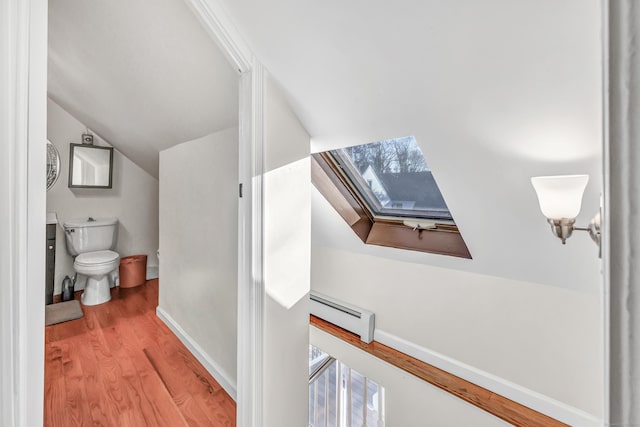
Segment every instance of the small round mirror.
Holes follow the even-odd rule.
[[[60,168],[60,159],[59,154],[55,146],[49,141],[47,141],[47,162],[46,166],[47,180],[47,191],[55,184],[59,176]]]

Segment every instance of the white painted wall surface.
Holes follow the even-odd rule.
[[[62,226],[65,221],[75,218],[92,217],[115,217],[119,219],[118,241],[115,249],[121,257],[138,254],[146,254],[148,267],[158,266],[157,252],[158,246],[158,180],[142,169],[117,150],[114,151],[113,189],[68,189],[69,143],[80,143],[81,134],[86,132],[86,126],[71,115],[52,100],[48,99],[48,115],[47,136],[57,149],[61,159],[60,176],[55,184],[47,193],[47,212],[57,212],[58,224],[56,238],[56,262],[54,294],[60,294],[62,281],[65,275],[74,275],[73,259],[66,250],[65,236]],[[96,135],[93,140],[95,145],[110,146],[106,141]],[[84,283],[81,279],[77,284],[76,290],[84,288]]]
[[[494,427],[511,425],[468,403],[421,380],[416,377],[314,327],[310,327],[310,343],[326,352],[377,383],[385,389],[385,426],[426,426],[449,427],[469,426],[478,427]]]
[[[159,313],[170,319],[171,327],[183,331],[181,338],[189,340],[199,348],[195,355],[211,362],[206,367],[234,398],[236,385],[237,325],[237,284],[238,162],[238,132],[235,127],[175,146],[160,153],[160,282]]]
[[[309,142],[309,136],[292,112],[273,81],[266,77],[264,98],[264,149],[265,165],[263,201],[264,205],[264,280],[266,296],[264,322],[264,339],[263,426],[268,427],[299,427],[308,424],[308,333],[309,311],[308,294],[310,287],[310,230],[311,224]]]
[[[312,249],[312,289],[375,312],[376,316],[376,340],[380,340],[380,331],[388,333],[428,350],[433,351],[484,372],[533,391],[598,417],[602,417],[602,329],[598,296],[554,287],[365,255],[314,245]]]
[[[166,0],[154,1],[152,9],[146,0],[129,0],[124,7],[116,2],[77,2],[73,0],[58,0],[50,3],[49,22],[50,26],[48,92],[56,102],[99,134],[154,177],[158,178],[158,152],[177,144],[237,125],[238,97],[237,74],[213,40],[209,37],[184,1]]]
[[[301,109],[300,117],[312,136],[312,152],[411,134],[415,135],[474,259],[470,260],[363,244],[314,188],[313,192],[312,289],[376,312],[377,327],[414,345],[434,351],[556,401],[569,412],[602,418],[604,355],[601,264],[595,247],[585,232],[576,232],[564,246],[552,235],[540,210],[529,177],[539,175],[587,173],[591,176],[577,223],[586,225],[597,210],[602,188],[602,2],[591,0],[509,2],[505,0],[445,2],[423,2],[406,7],[383,2],[372,5],[365,14],[353,3],[338,15],[332,9],[281,0],[293,9],[287,17],[263,10],[257,15],[254,1],[227,2],[232,13],[238,15],[249,42]],[[381,23],[400,23],[409,32],[373,32],[369,38],[360,36]],[[314,22],[331,23],[333,39],[310,33]],[[302,55],[287,55],[311,39],[314,49],[301,49]],[[281,37],[297,29],[310,39]],[[344,49],[333,49],[332,40],[339,40]],[[301,65],[310,73],[296,72]]]
[[[343,147],[414,134],[473,256],[474,263],[438,256],[399,257],[437,266],[563,287],[577,287],[599,293],[593,243],[584,232],[575,234],[565,247],[557,243],[539,210],[529,178],[538,175],[589,173],[591,177],[577,223],[586,225],[596,211],[601,191],[602,110],[602,0],[481,0],[390,2],[320,2],[305,0],[221,0],[252,50],[281,85],[312,139],[312,151]],[[332,229],[323,230],[325,240],[336,236]],[[521,256],[514,257],[514,247]]]

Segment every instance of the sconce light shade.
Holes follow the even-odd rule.
[[[589,175],[563,175],[561,176],[548,176],[532,177],[531,182],[537,194],[538,199],[541,211],[548,219],[575,219],[580,212],[583,194],[589,179]]]

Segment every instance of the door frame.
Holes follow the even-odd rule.
[[[237,384],[237,427],[261,427],[263,410],[263,345],[265,290],[263,278],[263,218],[264,126],[263,103],[265,71],[246,44],[227,13],[218,0],[185,0],[203,26],[239,74],[239,181],[241,186],[239,202],[238,233],[238,307]]]
[[[47,27],[48,23],[48,0],[4,0],[0,5],[0,73],[0,131],[2,143],[0,147],[0,237],[0,385],[0,424],[21,427],[43,425],[44,380],[45,235],[46,207],[45,170],[46,156]]]
[[[3,143],[0,159],[0,195],[3,199],[0,210],[0,284],[0,313],[0,424],[21,427],[42,426],[44,397],[44,306],[46,194],[45,183],[47,112],[47,58],[48,0],[4,0],[0,5],[0,53],[5,60],[0,66],[0,126]],[[264,301],[264,286],[262,278],[262,219],[263,127],[262,104],[264,72],[240,37],[224,10],[216,0],[186,0],[205,28],[238,71],[240,83],[239,140],[239,172],[244,194],[239,200],[238,366],[237,426],[262,426],[262,340]]]

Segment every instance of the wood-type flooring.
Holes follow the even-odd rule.
[[[127,289],[113,288],[111,302],[91,307],[83,306],[84,318],[45,327],[45,370],[44,425],[48,427],[97,426],[111,427],[130,426],[134,427],[153,426],[179,427],[184,426],[235,426],[236,406],[233,400],[156,315],[155,310],[158,303],[158,281],[152,280],[141,286]],[[74,296],[79,299],[81,291]]]

